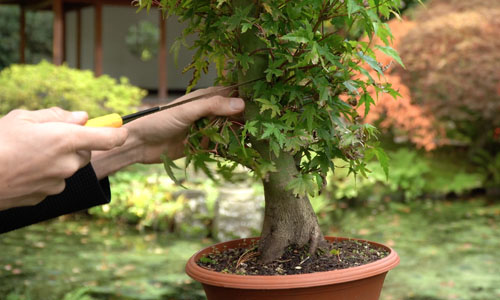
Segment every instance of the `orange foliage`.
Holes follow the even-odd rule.
[[[391,95],[385,94],[379,94],[377,99],[376,91],[371,92],[373,98],[376,99],[376,106],[372,107],[368,115],[364,117],[365,122],[369,123],[380,122],[378,127],[384,130],[391,130],[398,141],[408,140],[416,145],[429,151],[433,149],[438,145],[437,141],[442,139],[436,138],[443,132],[437,129],[434,117],[424,108],[412,102],[410,89],[403,83],[400,72],[394,72],[398,70],[390,57],[375,49],[377,60],[381,65],[387,67],[385,78],[380,78],[392,84],[392,87],[400,93],[402,97],[395,100]],[[392,20],[388,24],[391,29],[394,39],[391,46],[395,49],[398,50],[402,38],[415,26],[415,22],[407,20],[402,21],[396,20]],[[382,41],[375,39],[372,43],[375,45],[383,45]],[[378,78],[376,72],[372,70],[370,75],[374,78]],[[358,110],[360,114],[365,111],[362,105]],[[364,69],[370,69],[366,65]]]
[[[392,83],[394,89],[399,91],[402,97],[397,100],[388,95],[382,95],[365,118],[365,122],[379,122],[381,129],[393,132],[398,140],[403,137],[420,147],[430,150],[452,142],[445,136],[453,131],[468,135],[469,142],[483,140],[485,136],[496,136],[495,128],[500,128],[500,39],[500,0],[435,0],[430,2],[426,8],[418,7],[414,20],[393,20],[388,22],[394,37],[393,47],[398,51],[407,69],[397,66],[393,63],[382,80]],[[384,66],[391,63],[391,58],[376,51],[378,61]],[[378,40],[374,40],[372,44],[383,44]],[[372,77],[377,78],[373,70]],[[365,111],[362,106],[359,111]]]

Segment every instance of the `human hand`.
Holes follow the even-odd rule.
[[[187,103],[152,115],[127,124],[131,136],[136,136],[140,141],[142,148],[139,154],[139,162],[144,163],[156,163],[161,162],[160,155],[165,152],[172,160],[182,157],[184,153],[186,135],[191,125],[197,120],[203,117],[224,116],[231,116],[242,112],[245,106],[244,101],[239,98],[230,98],[223,95],[219,95]],[[207,88],[209,89],[198,90],[175,100],[173,103],[178,102],[199,94],[211,92],[218,87]]]
[[[69,177],[82,167],[89,163],[92,150],[108,150],[124,143],[127,136],[127,130],[123,128],[93,128],[81,126],[88,120],[86,112],[71,112],[56,108],[35,111],[15,110],[0,119],[0,210],[18,206],[35,205],[48,196],[62,192],[65,187],[64,179]]]
[[[227,94],[214,96],[191,102],[137,119],[125,125],[129,132],[129,136],[124,146],[105,152],[97,152],[93,154],[92,164],[99,179],[132,163],[158,163],[162,161],[160,157],[165,151],[172,160],[183,156],[184,151],[186,135],[191,124],[202,117],[219,116],[230,116],[242,113],[245,106],[243,99],[226,97]],[[184,100],[188,97],[204,94],[215,91],[216,87],[199,90],[177,99],[173,103]]]

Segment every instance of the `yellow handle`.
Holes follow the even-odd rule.
[[[88,120],[85,126],[92,127],[111,127],[118,128],[122,126],[123,125],[123,121],[121,116],[120,115],[116,113],[111,113],[113,114],[110,114]]]

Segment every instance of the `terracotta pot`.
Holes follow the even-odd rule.
[[[355,239],[362,242],[367,242],[390,251],[389,255],[377,261],[360,266],[346,269],[298,275],[286,275],[266,276],[226,274],[208,270],[197,265],[196,263],[202,255],[212,252],[214,247],[219,250],[236,247],[245,241],[249,244],[259,239],[257,238],[235,240],[221,243],[206,248],[193,255],[189,260],[186,266],[186,273],[194,279],[202,283],[208,300],[248,300],[252,299],[265,300],[276,300],[280,299],[293,300],[305,299],[310,300],[378,300],[385,277],[388,271],[397,266],[399,262],[399,257],[395,251],[389,247],[373,242]],[[330,241],[339,240],[345,240],[348,238],[330,237],[325,238]]]

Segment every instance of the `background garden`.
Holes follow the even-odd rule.
[[[430,300],[461,299],[491,300],[500,298],[499,248],[500,244],[500,50],[500,3],[495,0],[428,0],[422,5],[407,0],[403,9],[403,20],[389,20],[394,39],[394,48],[398,49],[406,70],[382,55],[379,60],[393,86],[403,96],[397,100],[381,97],[364,119],[381,129],[380,140],[390,159],[389,179],[376,161],[368,162],[371,173],[367,178],[349,175],[341,160],[336,162],[337,171],[329,175],[327,191],[311,200],[325,234],[363,238],[384,243],[394,248],[401,257],[401,264],[388,275],[381,299]],[[192,169],[178,170],[177,175],[187,189],[174,185],[161,166],[134,166],[111,177],[113,203],[9,233],[0,236],[0,299],[53,299],[76,300],[109,299],[204,299],[201,286],[184,275],[184,264],[195,251],[216,241],[241,236],[258,235],[263,205],[262,188],[242,169],[235,182],[229,183],[195,173]],[[29,109],[57,106],[72,110],[87,110],[92,117],[115,111],[122,114],[138,110],[147,92],[129,84],[125,78],[117,80],[105,75],[95,79],[92,72],[54,66],[41,60],[50,59],[51,14],[27,14],[27,30],[33,38],[27,41],[27,65],[17,65],[16,7],[0,7],[0,116],[17,107]],[[364,105],[359,105],[360,114],[364,116]],[[355,26],[348,34],[357,35]]]

